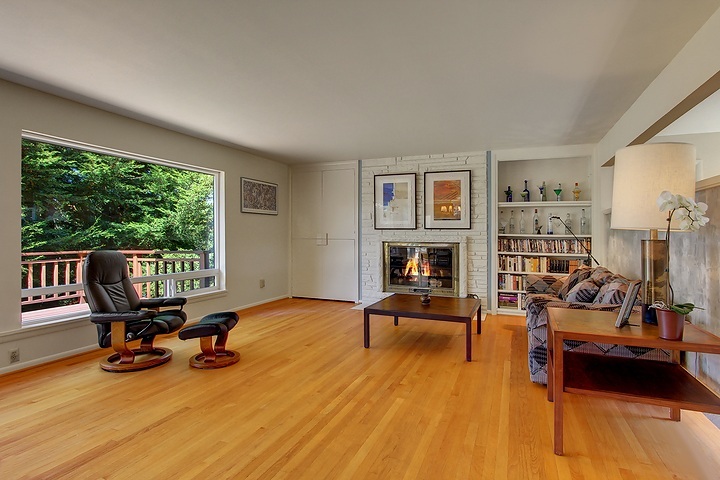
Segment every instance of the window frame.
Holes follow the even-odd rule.
[[[175,296],[177,289],[177,283],[186,280],[214,277],[214,285],[181,293],[189,300],[225,292],[225,277],[224,273],[225,261],[224,222],[224,171],[164,159],[91,144],[27,130],[22,130],[21,140],[36,141],[120,158],[212,175],[214,196],[213,207],[213,231],[215,264],[214,268],[190,271],[135,277],[129,278],[133,284],[159,281],[164,282],[164,291],[169,292],[169,296]],[[73,320],[88,316],[91,311],[87,308],[82,310],[74,308],[73,312],[39,315],[42,310],[35,311],[32,319],[25,319],[25,314],[21,314],[21,327],[27,327]],[[83,291],[83,286],[79,283],[45,287],[21,288],[21,299],[30,296],[37,296],[45,294]]]

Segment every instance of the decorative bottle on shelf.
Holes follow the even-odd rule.
[[[512,190],[510,186],[508,186],[507,190],[504,192],[506,196],[506,202],[512,202],[512,194],[513,194]]]
[[[536,209],[534,210],[533,219],[533,233],[538,234],[540,234],[541,227],[539,223],[538,210]]]
[[[569,234],[568,235],[572,234],[572,221],[570,213],[567,213],[564,223],[565,223],[565,234]]]
[[[551,235],[554,234],[553,223],[553,217],[552,213],[548,213],[547,230],[547,234]]]
[[[582,211],[580,221],[580,233],[584,235],[588,233],[587,223],[587,219],[585,215],[585,209],[582,209]]]
[[[540,201],[546,201],[546,185],[545,181],[543,181],[542,186],[538,186],[538,188],[540,192]]]
[[[524,210],[521,210],[519,225],[519,230],[521,234],[524,234],[525,232],[525,225]]]
[[[530,201],[530,193],[527,187],[528,180],[524,180],[525,187],[522,193],[522,196],[525,202]]]
[[[572,190],[573,196],[574,201],[579,201],[580,197],[581,190],[579,189],[579,185],[576,181],[574,189]]]
[[[557,201],[561,201],[561,196],[562,190],[561,183],[558,183],[558,187],[554,190],[554,192],[556,195],[556,199]]]
[[[509,230],[509,234],[510,232],[511,234],[515,233],[515,225],[514,210],[511,210],[509,220],[508,226]]]
[[[506,232],[507,221],[504,216],[504,213],[501,209],[498,221],[499,233],[501,234],[505,234]]]

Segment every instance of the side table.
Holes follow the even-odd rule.
[[[680,421],[680,409],[720,414],[720,397],[699,381],[678,363],[680,351],[686,351],[720,354],[720,338],[691,324],[685,324],[683,339],[677,342],[658,338],[658,327],[642,323],[639,314],[632,315],[630,321],[638,326],[627,325],[621,328],[614,327],[617,312],[548,308],[548,399],[554,402],[554,452],[558,455],[563,455],[563,395],[569,393],[580,394],[669,407],[671,420]],[[657,361],[615,357],[563,351],[564,340],[574,340],[642,347],[659,348],[673,351],[673,363]]]

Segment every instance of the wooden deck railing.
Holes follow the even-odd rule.
[[[35,252],[22,254],[22,289],[44,288],[42,292],[36,295],[23,297],[21,303],[23,311],[34,310],[85,302],[83,288],[68,290],[67,285],[82,285],[82,267],[85,257],[90,251],[68,251],[64,252]],[[203,270],[210,267],[210,253],[206,251],[176,251],[128,250],[123,252],[128,259],[129,273],[130,277],[148,277],[173,273]],[[134,285],[140,297],[149,298],[167,295],[165,282],[161,280],[151,280]],[[176,293],[207,287],[213,282],[213,278],[179,280],[176,284]]]

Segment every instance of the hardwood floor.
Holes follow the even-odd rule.
[[[175,350],[170,364],[142,372],[114,374],[101,371],[98,362],[108,351],[98,351],[0,377],[0,479],[36,478],[179,479],[525,479],[691,479],[718,478],[720,470],[720,431],[700,413],[683,411],[680,424],[667,420],[667,409],[570,395],[566,401],[565,457],[552,454],[552,404],[546,401],[546,388],[528,381],[526,332],[523,317],[488,316],[480,336],[473,336],[473,363],[464,362],[464,325],[405,319],[395,328],[390,317],[371,317],[371,348],[363,349],[362,312],[345,303],[290,299],[240,312],[240,323],[231,333],[227,347],[241,352],[241,362],[225,369],[200,371],[188,367],[188,358],[199,351],[199,342],[167,337],[157,343]]]

